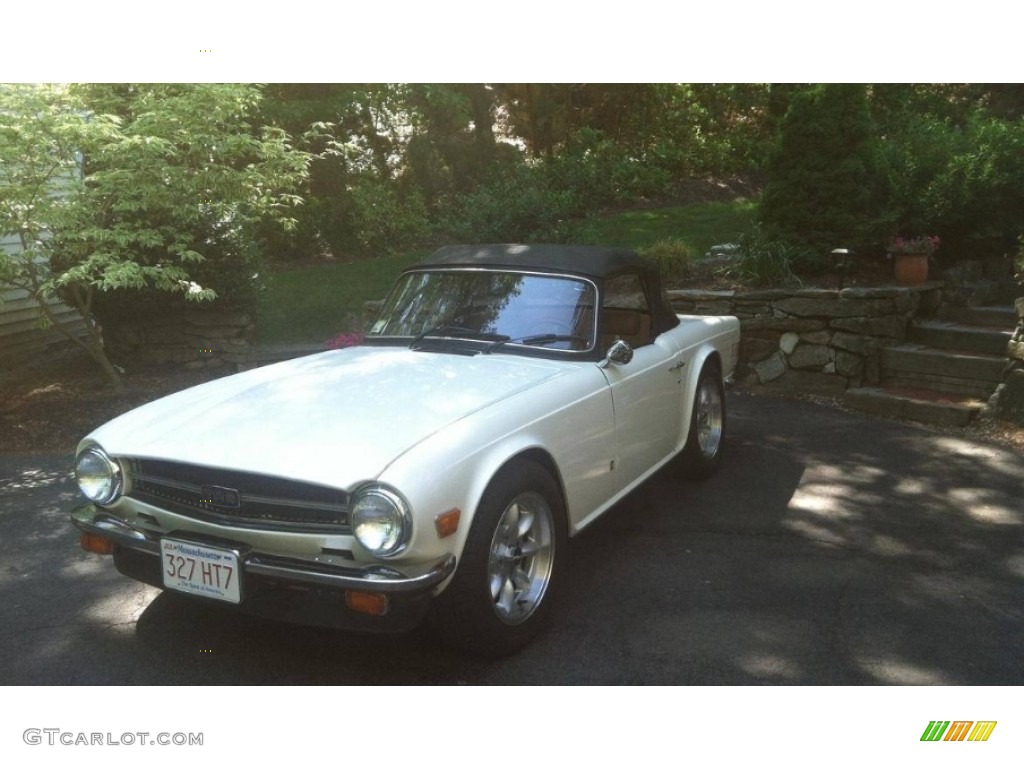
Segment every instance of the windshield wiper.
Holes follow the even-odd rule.
[[[481,354],[490,354],[493,350],[501,347],[507,344],[513,343],[532,346],[539,346],[551,343],[567,341],[574,342],[581,342],[585,343],[587,339],[574,335],[550,334],[540,334],[514,338],[505,338],[494,342],[486,346],[481,352]]]
[[[451,337],[468,337],[474,339],[491,339],[498,338],[504,340],[506,337],[480,331],[457,325],[440,325],[428,329],[413,338],[408,347],[411,351],[418,349],[418,345],[429,336]]]

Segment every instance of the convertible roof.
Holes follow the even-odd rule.
[[[488,245],[459,245],[443,247],[411,269],[420,269],[430,267],[471,267],[528,269],[576,274],[597,278],[602,278],[624,271],[650,271],[651,267],[633,251],[625,248],[571,245],[537,245],[492,244]]]

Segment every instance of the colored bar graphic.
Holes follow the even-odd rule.
[[[968,737],[968,741],[987,741],[992,732],[997,724],[997,721],[978,721]]]
[[[935,721],[930,721],[921,737],[920,741],[987,741],[995,728],[997,721]]]
[[[973,721],[954,721],[951,727],[945,736],[944,741],[962,741],[966,738],[970,728],[974,725]]]

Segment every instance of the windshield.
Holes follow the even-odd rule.
[[[370,332],[371,336],[440,336],[489,341],[508,340],[508,347],[520,343],[556,350],[587,351],[593,348],[595,291],[593,284],[581,279],[567,277],[478,270],[451,270],[447,271],[413,272],[403,275],[385,303]]]

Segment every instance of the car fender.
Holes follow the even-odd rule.
[[[518,460],[533,454],[552,471],[566,504],[568,532],[606,495],[614,456],[614,421],[611,395],[597,366],[587,363],[579,376],[563,377],[499,405],[471,415],[422,442],[383,472],[377,480],[396,489],[407,499],[413,511],[414,532],[408,548],[425,561],[446,554],[460,555],[482,496],[496,475]],[[457,533],[440,539],[433,525],[436,517],[457,507],[461,511]],[[562,405],[556,409],[549,407],[553,397],[561,399]]]
[[[697,386],[701,373],[708,361],[714,359],[721,368],[721,356],[716,348],[708,342],[700,346],[695,352],[690,366],[684,377],[682,419],[684,425],[688,425],[691,418]],[[684,428],[681,434],[680,451],[684,446],[689,430]]]
[[[724,378],[730,377],[735,367],[737,357],[739,337],[738,320],[730,317],[720,319],[726,321],[724,330],[715,336],[699,343],[693,353],[683,379],[683,388],[682,419],[684,425],[689,425],[691,419],[697,385],[702,371],[709,360],[715,360]],[[682,451],[689,433],[689,428],[683,428],[678,449]]]

